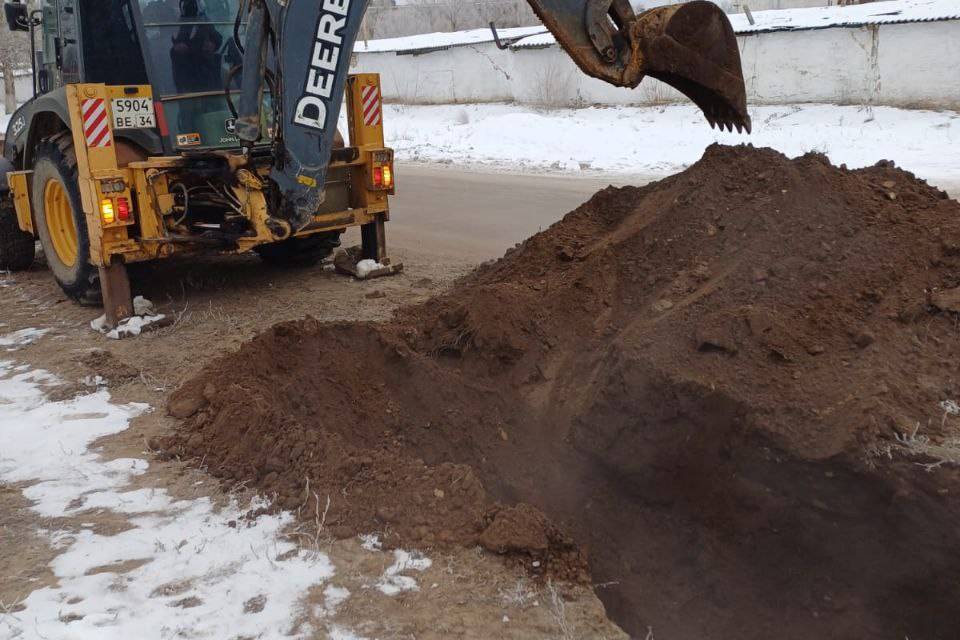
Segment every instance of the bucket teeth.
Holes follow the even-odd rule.
[[[721,130],[733,131],[735,125],[741,130],[750,128],[746,102],[746,94],[739,51],[735,35],[727,17],[715,4],[698,0],[684,4],[654,8],[638,16],[632,32],[642,51],[643,67],[645,74],[665,82],[685,95],[701,108],[711,125],[718,124]]]
[[[735,34],[728,18],[716,4],[702,0],[694,0],[680,4],[656,7],[636,15],[628,0],[527,0],[533,9],[580,68],[587,74],[616,86],[637,87],[646,75],[664,82],[689,98],[702,110],[711,126],[731,131],[751,131],[740,53]]]

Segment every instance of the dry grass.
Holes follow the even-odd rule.
[[[909,431],[897,434],[894,441],[873,447],[868,453],[868,459],[885,458],[891,461],[896,456],[918,459],[917,464],[929,472],[948,465],[960,465],[960,427],[957,423],[960,416],[960,405],[951,400],[942,402],[940,406],[943,412],[940,419],[939,434],[948,434],[935,439],[924,433],[921,423],[917,422]]]
[[[9,603],[0,600],[0,629],[6,626],[9,631],[11,639],[20,637],[23,632],[22,626],[22,620],[15,615],[24,608],[23,603],[26,597],[26,594]]]
[[[563,597],[558,591],[552,580],[548,580],[547,585],[547,591],[549,598],[550,613],[558,627],[562,640],[576,640],[569,623],[566,611],[566,606]]]
[[[501,606],[523,609],[538,603],[539,597],[539,593],[535,588],[531,588],[527,580],[521,578],[509,588],[500,590]]]
[[[304,503],[297,509],[297,522],[302,522],[310,524],[299,524],[290,531],[289,537],[296,540],[298,546],[309,551],[314,554],[320,554],[322,549],[329,548],[337,539],[326,529],[326,521],[331,505],[331,497],[327,494],[323,508],[321,508],[321,498],[317,492],[311,491],[309,477],[307,477],[305,492],[307,497]],[[311,512],[313,517],[311,523],[306,519]]]
[[[896,440],[899,448],[908,456],[926,459],[926,461],[917,463],[928,471],[932,471],[944,465],[960,465],[960,437],[953,437],[947,438],[938,443],[933,441],[930,437],[920,433],[920,425],[918,422],[910,434],[897,434]]]

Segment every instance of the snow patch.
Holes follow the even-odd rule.
[[[25,346],[32,344],[48,333],[50,329],[25,328],[2,336],[0,336],[0,348],[6,348],[7,351],[15,351]]]
[[[178,502],[162,489],[126,490],[130,479],[147,471],[148,462],[137,459],[104,460],[90,447],[97,438],[126,430],[131,419],[149,408],[141,404],[115,405],[105,389],[66,401],[48,402],[41,386],[57,380],[53,375],[0,361],[0,482],[33,483],[23,491],[37,514],[50,517],[71,516],[92,510],[129,514],[128,529],[117,534],[99,533],[91,522],[46,532],[53,546],[63,552],[49,565],[57,579],[56,586],[35,590],[23,602],[24,610],[0,616],[0,637],[23,638],[125,640],[132,638],[193,638],[282,637],[290,633],[304,593],[333,576],[334,569],[327,555],[300,550],[283,536],[283,529],[294,520],[290,512],[245,519],[246,510],[235,502],[219,510],[206,498]],[[350,594],[344,590],[327,590],[329,604],[339,606]],[[248,509],[260,508],[266,503],[256,500]]]
[[[105,314],[90,322],[91,328],[111,339],[118,340],[128,337],[139,336],[149,326],[163,321],[167,316],[156,313],[152,302],[138,295],[133,301],[135,315],[120,321],[117,327],[112,329],[108,325]]]
[[[376,534],[364,534],[359,536],[362,548],[368,551],[380,551],[382,548],[382,543]]]
[[[357,277],[362,280],[367,278],[370,274],[382,269],[386,269],[388,267],[372,259],[366,259],[358,262],[356,267]]]
[[[324,590],[324,603],[323,608],[325,616],[330,616],[334,615],[339,607],[349,598],[351,594],[349,590],[345,588],[328,585]]]
[[[406,591],[419,591],[419,586],[413,577],[401,575],[405,572],[413,571],[422,572],[432,567],[432,561],[416,551],[410,552],[402,550],[394,550],[395,561],[384,572],[377,584],[377,588],[383,593],[389,596],[393,596]]]

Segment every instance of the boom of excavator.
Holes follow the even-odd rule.
[[[391,273],[401,266],[389,264],[384,233],[394,181],[393,152],[384,145],[380,80],[375,74],[349,75],[350,58],[368,3],[361,0],[40,0],[41,8],[31,12],[20,2],[4,3],[9,28],[28,31],[42,45],[34,61],[34,97],[11,117],[0,165],[0,269],[23,269],[32,264],[34,240],[39,239],[55,277],[69,296],[84,303],[105,303],[108,320],[114,324],[133,312],[126,265],[185,252],[257,252],[267,261],[295,264],[316,262],[330,253],[347,227],[361,227],[363,247],[347,254],[346,271],[357,260],[371,261],[362,273]],[[728,18],[714,4],[702,0],[635,13],[628,0],[527,0],[545,25],[583,72],[617,86],[636,87],[646,75],[668,83],[700,106],[712,126],[750,131],[739,52]],[[336,127],[344,101],[349,109],[349,147],[340,138]]]

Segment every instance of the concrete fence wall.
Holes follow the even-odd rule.
[[[32,74],[28,71],[16,74],[15,79],[16,96],[19,103],[23,103],[33,96],[32,84]],[[0,111],[2,111],[5,97],[5,93],[4,84],[2,80],[2,75],[0,75]]]
[[[960,20],[744,34],[738,37],[749,99],[752,104],[780,104],[810,102],[883,105],[906,107],[960,109]],[[616,88],[581,74],[558,46],[539,49],[498,50],[491,42],[414,55],[390,52],[357,54],[354,71],[381,73],[386,100],[415,104],[433,104],[512,101],[553,106],[600,104],[653,105],[681,100],[681,95],[660,83],[647,79],[636,91]]]

